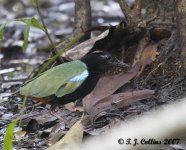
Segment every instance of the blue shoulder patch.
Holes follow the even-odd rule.
[[[71,82],[78,82],[84,80],[88,77],[89,73],[87,70],[84,70],[82,73],[74,77],[69,80]]]

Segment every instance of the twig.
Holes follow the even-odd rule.
[[[160,6],[158,5],[157,9],[151,18],[144,20],[140,21],[137,25],[139,27],[147,27],[147,25],[153,21],[158,17],[160,10]]]
[[[42,24],[45,31],[45,33],[51,44],[53,48],[52,47],[52,52],[53,56],[57,54],[56,46],[52,40],[50,36],[45,23],[40,9],[38,0],[35,0],[35,4],[37,4],[35,6],[39,16]],[[63,58],[59,56],[57,59],[58,59],[59,63],[63,63],[64,62]]]
[[[155,22],[150,22],[149,25],[151,26],[155,25],[164,26],[176,27],[178,25],[175,23],[165,22],[157,21]]]
[[[146,21],[147,25],[148,24],[153,21],[157,18],[160,12],[160,6],[158,4],[157,9],[152,17],[147,20]]]
[[[146,84],[149,79],[150,75],[154,72],[161,66],[165,64],[165,62],[163,62],[159,64],[151,71],[150,72],[145,79],[145,82]]]
[[[41,102],[39,102],[37,103],[27,107],[27,109],[34,108],[38,106],[40,106],[44,104]]]

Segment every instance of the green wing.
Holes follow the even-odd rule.
[[[66,87],[63,87],[59,88],[55,94],[57,97],[61,97],[67,94],[71,93],[77,89],[83,82],[85,80],[80,80],[82,81],[74,82],[69,82],[64,86]]]
[[[80,80],[74,81],[70,79],[74,78],[80,75],[87,70],[87,66],[82,62],[78,60],[59,65],[51,69],[50,69],[39,76],[40,77],[35,78],[31,81],[22,87],[20,89],[20,94],[23,95],[29,96],[46,97],[54,94],[55,95],[58,97],[60,97],[64,95],[72,92],[78,88],[83,82],[86,78],[88,76],[86,76]]]

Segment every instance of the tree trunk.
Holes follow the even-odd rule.
[[[74,34],[75,36],[83,33],[88,29],[91,27],[91,9],[90,0],[75,0],[75,19]],[[83,38],[88,38],[89,36],[90,35],[87,35]]]
[[[186,70],[186,0],[178,0],[177,8],[178,12],[177,17],[178,15],[177,19],[179,32],[180,33],[181,49],[182,47],[181,53],[183,65],[185,72]]]

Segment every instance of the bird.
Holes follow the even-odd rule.
[[[20,94],[26,96],[41,97],[45,99],[48,103],[56,105],[63,105],[68,103],[73,102],[84,97],[92,91],[96,85],[100,77],[110,69],[114,67],[120,67],[127,71],[130,67],[125,63],[119,60],[108,52],[104,51],[95,51],[86,55],[82,58],[80,60],[76,60],[58,65],[46,71],[39,76],[34,78],[30,81],[24,84],[20,89]]]

